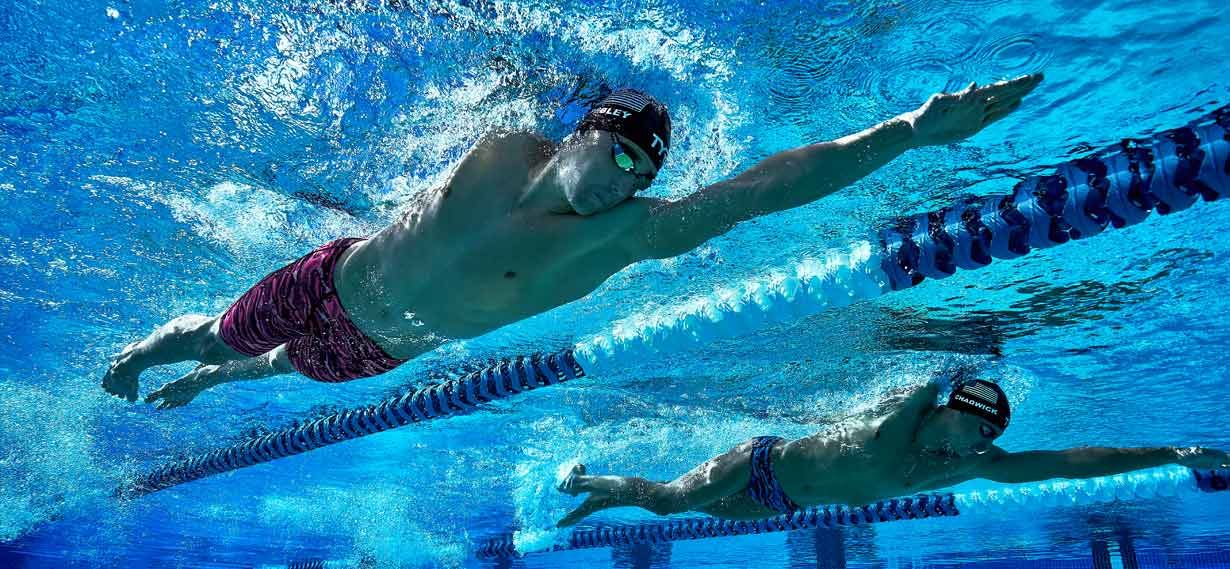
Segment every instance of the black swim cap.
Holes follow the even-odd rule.
[[[976,415],[1005,430],[1009,423],[1011,411],[1005,392],[995,383],[980,379],[973,379],[958,384],[951,393],[947,406],[952,409]]]
[[[632,89],[620,89],[610,94],[590,110],[577,125],[576,132],[599,130],[616,133],[632,141],[648,155],[657,169],[661,168],[669,149],[671,130],[671,123],[667,108],[651,96],[640,91]]]

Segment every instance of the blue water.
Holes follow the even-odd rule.
[[[349,3],[225,1],[10,3],[0,6],[0,470],[0,567],[250,567],[317,559],[338,567],[478,566],[469,549],[491,534],[545,528],[575,502],[550,489],[556,469],[579,458],[593,470],[667,479],[755,434],[808,435],[895,387],[973,360],[1001,366],[1016,406],[1013,426],[999,442],[1010,450],[1088,445],[1229,447],[1225,388],[1230,328],[1224,285],[1230,277],[1230,208],[1219,202],[718,344],[530,395],[482,413],[395,431],[120,503],[110,496],[117,483],[152,466],[328,411],[453,376],[469,361],[565,346],[622,319],[860,240],[895,215],[935,208],[962,194],[1007,192],[1016,180],[1123,138],[1180,125],[1230,100],[1224,33],[1230,10],[1223,2],[1032,2],[903,0],[817,6],[809,2],[400,2],[395,10]],[[671,161],[650,194],[676,198],[735,173],[776,151],[845,134],[918,106],[932,92],[1039,70],[1048,78],[1017,113],[961,145],[912,151],[853,187],[818,203],[749,223],[685,256],[629,267],[584,299],[478,339],[451,344],[387,375],[342,385],[321,385],[296,376],[221,387],[170,413],[114,400],[98,388],[109,355],[176,315],[219,312],[260,277],[330,238],[369,234],[396,217],[411,197],[443,181],[449,167],[487,128],[529,128],[561,138],[604,88],[628,85],[652,91],[671,107],[675,128]],[[844,534],[851,567],[1090,560],[1090,541],[1128,543],[1159,564],[1225,565],[1227,496],[1006,509],[1003,514],[857,528]],[[661,567],[815,566],[814,537],[777,535],[678,544],[649,557]],[[597,550],[525,558],[525,567],[637,566],[636,552]],[[146,373],[145,390],[188,371],[187,364]],[[612,511],[593,521],[647,520],[641,511]]]

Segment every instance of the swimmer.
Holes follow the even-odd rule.
[[[557,488],[568,495],[590,494],[583,503],[558,522],[559,527],[573,525],[594,512],[616,507],[639,507],[660,515],[695,511],[726,519],[752,520],[763,519],[814,505],[863,505],[886,499],[935,490],[978,478],[1007,483],[1022,483],[1059,478],[1089,478],[1170,464],[1199,469],[1230,468],[1230,453],[1197,447],[1115,448],[1084,447],[1057,451],[1009,452],[993,444],[1009,425],[1010,405],[999,385],[979,378],[957,384],[944,405],[936,405],[942,387],[934,383],[889,397],[878,409],[855,421],[855,427],[839,434],[821,433],[789,442],[779,437],[756,437],[698,466],[672,482],[659,483],[636,477],[589,475],[582,464],[574,467]]]
[[[852,184],[912,148],[961,142],[1012,112],[1043,78],[1032,74],[986,86],[972,84],[960,92],[934,95],[917,109],[837,140],[807,145],[772,155],[740,174],[675,201],[635,196],[653,183],[671,148],[671,121],[665,106],[644,92],[628,89],[615,91],[592,108],[560,145],[533,133],[488,133],[458,162],[443,186],[426,193],[397,221],[369,237],[333,240],[265,277],[221,314],[179,316],[116,354],[101,383],[107,392],[134,402],[139,398],[139,376],[146,368],[189,360],[201,364],[144,397],[160,409],[183,406],[210,386],[295,372],[323,382],[341,382],[383,373],[452,339],[474,337],[586,296],[614,274],[637,261],[681,255],[749,219],[809,204]]]

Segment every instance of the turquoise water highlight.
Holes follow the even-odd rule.
[[[752,434],[806,435],[897,386],[966,360],[1002,356],[1018,411],[1003,446],[1013,450],[1090,444],[1226,446],[1224,376],[1227,211],[1219,203],[754,334],[595,380],[535,394],[489,412],[370,438],[119,505],[110,490],[128,475],[187,453],[460,372],[467,361],[565,346],[623,318],[844,246],[902,213],[932,209],[961,194],[1006,192],[1016,180],[1120,139],[1180,124],[1228,101],[1222,48],[1226,9],[1212,3],[1012,4],[989,2],[810,4],[433,4],[369,10],[325,4],[204,3],[26,4],[0,8],[0,40],[10,60],[0,66],[0,173],[3,351],[0,355],[0,540],[28,565],[251,566],[315,558],[382,566],[467,564],[470,545],[495,532],[545,525],[573,502],[549,489],[557,467],[580,457],[594,470],[670,478]],[[179,313],[218,312],[262,275],[334,236],[367,234],[396,217],[410,196],[434,186],[485,127],[516,126],[563,136],[601,85],[635,85],[658,93],[675,116],[675,151],[653,195],[675,198],[739,171],[771,152],[841,135],[914,107],[932,92],[1041,69],[1049,78],[1017,114],[960,146],[913,151],[855,187],[820,203],[750,223],[682,258],[630,267],[586,299],[474,341],[455,344],[387,376],[336,387],[292,377],[217,389],[174,414],[118,403],[97,389],[108,354]],[[1183,502],[1161,499],[1015,510],[993,521],[973,517],[885,526],[849,534],[851,564],[1088,558],[1091,540],[1130,535],[1140,547],[1180,554],[1223,550],[1225,497]],[[787,566],[801,547],[780,536],[676,545],[672,566]],[[600,550],[580,556],[527,558],[529,567],[625,564]],[[186,368],[150,372],[143,385],[159,385]],[[606,521],[644,519],[631,511],[601,516]]]

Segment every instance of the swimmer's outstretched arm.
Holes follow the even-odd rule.
[[[742,221],[811,203],[854,183],[914,147],[954,143],[969,137],[1015,110],[1023,97],[1035,88],[1043,78],[1039,73],[981,87],[971,83],[964,91],[948,94],[935,94],[917,110],[893,118],[860,132],[832,141],[813,144],[781,152],[769,157],[736,177],[705,188],[679,201],[661,202],[651,207],[643,230],[637,237],[645,242],[637,249],[645,258],[664,258],[682,254],[729,230]]]
[[[201,365],[182,377],[166,384],[148,395],[145,399],[145,403],[156,404],[158,409],[167,409],[181,406],[188,403],[204,390],[222,383],[259,379],[296,371],[287,356],[287,346],[284,344],[265,354],[255,357],[229,361],[219,365]]]
[[[1172,464],[1201,469],[1230,468],[1230,454],[1224,451],[1197,447],[1178,448],[1172,447],[1126,448],[1084,447],[1058,451],[1043,451],[1009,452],[996,448],[975,471],[974,476],[1004,483],[1023,483],[1059,478],[1078,479],[1112,475],[1130,471]]]

